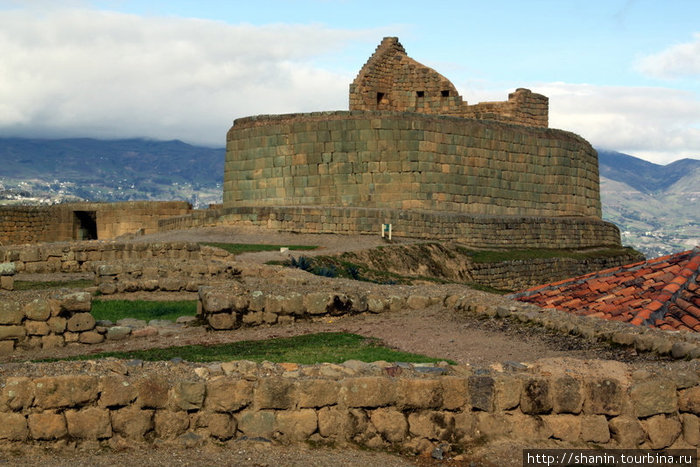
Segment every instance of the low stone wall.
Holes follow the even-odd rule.
[[[14,262],[17,272],[36,273],[71,272],[94,272],[96,265],[109,261],[148,260],[158,258],[199,261],[210,257],[225,258],[229,256],[224,250],[203,246],[196,243],[152,243],[140,242],[128,243],[93,241],[69,243],[55,243],[36,245],[8,246],[0,247],[0,261]]]
[[[274,230],[307,233],[380,234],[381,224],[392,224],[392,234],[397,237],[423,238],[437,240],[454,240],[466,246],[480,248],[583,248],[620,245],[619,229],[613,224],[595,218],[577,217],[560,217],[485,216],[421,211],[411,211],[388,209],[326,207],[257,207],[249,206],[200,211],[159,221],[159,229],[164,231],[216,225],[234,225],[239,224],[260,226]]]
[[[91,307],[91,295],[85,292],[76,292],[67,294],[59,294],[47,299],[37,299],[25,304],[10,300],[0,300],[0,354],[8,354],[13,352],[15,348],[26,349],[60,347],[70,343],[94,344],[104,341],[104,335],[95,330],[96,324],[95,320],[90,313]]]
[[[0,289],[5,290],[14,290],[14,277],[16,270],[14,263],[0,263]]]
[[[284,443],[354,444],[374,449],[392,449],[416,453],[460,451],[497,440],[520,441],[529,445],[661,449],[668,447],[693,449],[700,444],[700,386],[695,372],[632,373],[621,363],[616,367],[614,376],[600,376],[593,361],[583,368],[569,369],[554,366],[514,367],[504,370],[436,365],[346,362],[342,365],[257,364],[249,361],[226,362],[202,367],[194,364],[144,363],[140,366],[114,361],[87,365],[62,376],[42,376],[41,364],[28,368],[30,375],[1,377],[0,438],[6,444],[55,445],[57,439],[73,445],[124,447],[136,442],[160,441],[190,447],[213,442],[259,437]]]
[[[95,282],[101,294],[106,295],[125,292],[148,291],[162,291],[175,292],[182,291],[197,292],[200,286],[216,281],[232,280],[240,275],[242,271],[229,262],[211,260],[189,261],[179,261],[149,260],[146,261],[110,262],[95,265]]]
[[[304,291],[279,294],[257,290],[252,291],[244,290],[238,287],[201,287],[199,293],[199,302],[198,313],[211,329],[218,330],[234,329],[243,326],[254,326],[263,324],[290,323],[297,320],[330,315],[352,314],[368,312],[373,313],[381,313],[387,311],[397,311],[405,308],[420,309],[436,304],[443,304],[444,296],[411,295],[411,296],[392,295],[321,292],[312,292]]]

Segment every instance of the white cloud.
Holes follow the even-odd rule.
[[[636,66],[637,70],[643,73],[656,78],[669,79],[688,77],[700,77],[700,33],[695,33],[693,41],[672,46],[658,53],[647,56],[639,60]]]
[[[518,83],[518,87],[525,87],[549,97],[549,127],[575,132],[587,140],[594,146],[626,153],[660,164],[664,164],[687,157],[700,158],[700,98],[692,92],[666,88],[641,87],[603,86],[555,82],[551,83]],[[486,101],[504,101],[515,86],[508,90],[495,90],[488,83],[473,81],[458,87],[470,104]]]
[[[550,127],[565,129],[579,134],[596,146],[628,153],[654,162],[663,164],[686,157],[700,158],[700,99],[691,92],[665,88],[598,86],[582,84],[552,83],[533,87],[533,91],[550,96]]]
[[[255,114],[312,111],[347,107],[347,87],[353,77],[351,72],[325,70],[313,64],[315,58],[340,50],[351,41],[367,39],[370,45],[381,35],[376,31],[335,30],[313,25],[273,25],[269,26],[233,25],[213,21],[175,18],[150,18],[97,10],[57,9],[43,14],[21,10],[5,10],[0,19],[0,134],[114,137],[142,136],[222,145],[233,118]]]

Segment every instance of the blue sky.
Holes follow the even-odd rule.
[[[700,155],[700,5],[697,0],[649,1],[620,0],[592,1],[468,1],[418,2],[321,0],[236,2],[196,1],[63,1],[0,1],[0,114],[0,134],[30,136],[148,137],[222,146],[232,119],[252,114],[347,109],[347,87],[383,36],[398,36],[411,57],[439,71],[454,83],[466,101],[503,100],[517,87],[526,87],[550,97],[550,126],[574,131],[598,146],[622,151],[660,163]]]

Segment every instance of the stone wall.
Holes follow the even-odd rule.
[[[48,206],[22,206],[0,207],[0,245],[94,239],[112,239],[122,235],[139,233],[153,233],[157,231],[158,220],[187,213],[192,210],[188,202],[163,202],[137,201],[135,202],[105,203],[73,203]]]
[[[27,368],[33,375],[3,375],[0,405],[0,439],[11,444],[55,445],[57,440],[95,447],[95,442],[116,447],[138,442],[164,442],[190,447],[245,438],[260,438],[285,443],[352,444],[369,448],[429,454],[437,448],[444,452],[468,450],[473,446],[504,440],[551,447],[660,449],[668,447],[695,449],[699,442],[700,388],[697,374],[666,372],[635,377],[620,363],[614,376],[603,376],[586,367],[569,370],[541,367],[500,370],[443,365],[393,364],[384,362],[306,365],[236,361],[206,366],[161,362],[129,367],[118,362],[84,364],[80,370],[59,376],[41,376],[41,363]]]
[[[501,216],[474,215],[438,212],[408,211],[389,209],[285,206],[270,207],[243,206],[198,212],[188,215],[163,220],[159,224],[160,230],[172,230],[215,225],[255,225],[275,230],[307,233],[380,234],[382,223],[391,223],[393,236],[439,240],[453,240],[466,246],[487,249],[514,248],[584,248],[600,246],[620,246],[620,231],[614,224],[594,218],[570,217],[551,218],[547,217]]]
[[[140,242],[128,243],[93,241],[86,242],[58,243],[35,245],[9,246],[0,247],[0,262],[14,262],[17,273],[94,272],[97,265],[103,262],[141,260],[150,260],[161,258],[176,260],[185,260],[200,261],[207,258],[216,257],[223,259],[229,257],[228,253],[221,249],[202,246],[196,243],[154,243]]]
[[[510,94],[507,102],[490,102],[468,105],[451,82],[433,69],[419,63],[406,55],[406,51],[396,37],[385,37],[374,53],[362,68],[350,86],[349,99],[349,110],[361,110],[365,111],[386,110],[446,115],[497,121],[536,127],[548,127],[548,98],[521,88]]]
[[[305,206],[358,207],[409,210],[423,210],[469,214],[535,216],[577,216],[601,218],[597,154],[585,140],[573,134],[559,130],[535,128],[451,117],[389,112],[321,112],[319,113],[249,117],[236,120],[228,133],[224,183],[224,207],[259,206]]]
[[[105,336],[95,331],[96,322],[90,313],[91,307],[91,297],[89,293],[83,292],[66,293],[59,293],[47,299],[39,298],[25,304],[7,299],[0,301],[0,354],[10,354],[17,348],[24,349],[60,347],[72,343],[96,344],[103,341]]]
[[[216,281],[229,281],[241,275],[241,270],[237,268],[230,262],[218,260],[181,261],[175,260],[151,260],[142,261],[130,261],[95,264],[95,281],[99,292],[103,295],[126,292],[149,291],[158,291],[177,292],[182,291],[197,292],[200,286]]]

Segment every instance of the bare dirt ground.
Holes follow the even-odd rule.
[[[137,338],[91,346],[89,353],[194,344],[210,344],[291,336],[318,332],[337,331],[350,332],[380,339],[389,347],[432,356],[479,368],[511,361],[528,362],[551,358],[566,358],[572,366],[595,359],[613,360],[629,362],[634,366],[655,365],[674,366],[685,362],[671,362],[649,354],[643,354],[552,332],[511,319],[478,319],[472,315],[450,311],[438,305],[422,310],[405,310],[391,313],[330,317],[285,325],[265,326],[228,331],[209,332],[200,327],[184,328],[174,335]],[[0,461],[13,465],[64,465],[79,466],[136,463],[155,466],[176,465],[322,466],[329,465],[397,466],[414,465],[520,465],[522,445],[508,444],[470,453],[465,457],[440,461],[427,457],[417,458],[345,448],[339,449],[276,446],[266,443],[232,441],[225,445],[191,449],[130,449],[126,451],[73,451],[61,454],[33,449],[18,455],[0,454]],[[236,229],[219,227],[213,228],[163,233],[151,236],[137,237],[131,241],[180,241],[319,245],[320,249],[303,254],[324,254],[375,247],[386,243],[377,236],[309,235],[273,232],[256,229]],[[0,372],[6,374],[19,370],[23,362],[31,359],[68,356],[86,352],[86,347],[65,347],[60,349],[24,351],[2,359]],[[147,299],[196,299],[196,293],[138,293],[115,295],[110,298]],[[258,265],[270,260],[284,258],[278,251],[239,255],[235,260]],[[469,292],[479,294],[479,300],[502,302],[505,298],[480,292]],[[37,280],[55,279],[52,274],[25,278]],[[14,293],[30,297],[38,292]]]

